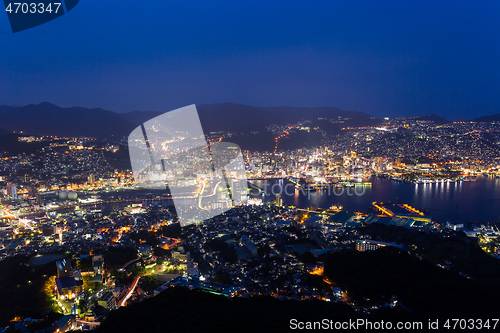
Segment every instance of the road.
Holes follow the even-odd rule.
[[[97,322],[86,321],[78,319],[76,321],[79,327],[80,326],[87,325],[89,326],[91,330],[97,329],[100,325],[100,324],[101,323]]]
[[[141,258],[139,254],[136,259],[131,260],[122,266],[122,269],[126,269],[129,265],[135,262]]]
[[[141,274],[140,276],[136,277],[136,278],[132,284],[126,296],[119,302],[118,307],[122,307],[127,301],[131,296],[136,288],[139,281],[142,276]]]

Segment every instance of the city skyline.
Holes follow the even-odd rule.
[[[398,118],[357,125],[344,116],[300,121],[271,123],[262,130],[240,133],[224,130],[186,134],[193,121],[162,124],[168,113],[138,127],[138,137],[116,138],[72,137],[1,133],[0,166],[0,265],[3,281],[16,281],[18,288],[0,287],[1,298],[11,300],[8,306],[0,309],[0,324],[14,329],[42,327],[63,332],[72,329],[122,330],[129,308],[147,312],[151,304],[166,307],[165,297],[174,297],[180,289],[185,301],[202,293],[216,302],[230,301],[231,308],[246,310],[264,296],[266,306],[288,306],[293,300],[303,312],[311,308],[310,300],[318,300],[318,314],[326,314],[331,307],[345,310],[351,320],[369,313],[378,320],[401,314],[415,319],[416,325],[425,325],[416,316],[453,314],[460,317],[496,313],[488,298],[499,290],[490,286],[488,295],[479,291],[500,273],[500,217],[495,205],[500,199],[500,122],[442,122],[437,118]],[[223,143],[248,137],[247,143],[267,136],[272,150],[240,149]],[[152,150],[172,148],[162,152],[163,174],[147,156],[132,153],[134,147],[145,151],[149,144]],[[183,144],[190,145],[198,141],[214,155],[214,173],[206,170],[207,156],[196,149],[181,150]],[[436,292],[443,292],[435,282],[451,284],[445,305],[433,308]],[[423,298],[410,292],[424,281],[429,294]],[[224,183],[217,169],[236,157],[237,169],[224,167]],[[133,172],[134,158],[154,173]],[[30,308],[28,298],[16,295],[35,294],[36,307]],[[151,332],[151,321],[143,320],[125,326],[144,325]],[[248,199],[237,201],[233,194],[247,192]],[[360,281],[358,275],[361,269],[370,280]],[[187,226],[181,219],[186,211],[190,220]],[[203,321],[196,327],[207,327],[213,324]],[[222,143],[222,155],[213,149]],[[467,300],[453,301],[458,293]],[[311,140],[307,149],[300,139]],[[174,151],[175,159],[164,159]],[[466,307],[475,304],[473,313]],[[157,326],[168,324],[159,319]],[[299,147],[288,144],[295,140]]]
[[[71,331],[118,332],[281,332],[297,329],[383,331],[416,330],[499,329],[498,304],[500,293],[500,20],[500,2],[492,0],[477,3],[460,0],[404,2],[399,0],[305,1],[120,1],[76,0],[29,2],[4,1],[6,11],[0,19],[0,129],[0,332],[62,333]]]

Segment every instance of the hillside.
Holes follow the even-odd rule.
[[[449,123],[450,121],[438,115],[434,114],[431,115],[423,116],[416,117],[416,119],[424,121],[432,121],[437,125],[441,125]]]
[[[13,132],[6,130],[0,128],[0,136],[7,135]]]
[[[50,263],[40,266],[30,266],[28,257],[19,255],[14,257],[8,257],[0,262],[0,300],[0,327],[7,325],[9,321],[16,315],[23,316],[33,316],[36,318],[41,318],[44,312],[52,310],[52,303],[49,297],[44,291],[47,281],[55,272],[55,267],[54,263]]]
[[[325,318],[332,320],[346,320],[359,317],[350,306],[342,304],[334,304],[318,301],[280,301],[272,297],[240,298],[228,299],[222,296],[218,296],[199,291],[191,291],[184,288],[177,287],[168,289],[157,296],[112,312],[95,333],[108,332],[216,332],[284,332],[289,331],[290,319],[294,318],[304,321],[321,320]]]
[[[264,130],[266,126],[273,124],[287,124],[288,118],[278,114],[271,113],[256,107],[229,103],[222,104],[207,104],[197,106],[199,117],[205,132],[210,132],[227,131],[236,132],[258,130]]]
[[[133,112],[125,113],[120,113],[119,116],[135,125],[139,125],[162,114],[162,112],[158,111],[131,111]]]
[[[237,131],[262,130],[267,126],[272,124],[283,125],[294,123],[303,120],[307,120],[316,121],[320,118],[330,119],[345,118],[357,119],[374,118],[370,115],[362,112],[351,111],[347,111],[332,107],[301,108],[282,106],[284,107],[256,107],[230,103],[225,103],[221,104],[208,104],[196,106],[203,126],[206,131],[214,132],[223,130],[228,131]]]
[[[383,239],[405,244],[412,249],[402,252],[395,248],[387,247],[372,251],[360,252],[352,250],[346,250],[333,253],[326,258],[324,271],[329,280],[348,292],[352,299],[361,305],[368,306],[387,303],[395,296],[401,304],[411,309],[413,314],[427,317],[456,318],[489,316],[496,313],[495,299],[500,298],[500,261],[488,255],[476,244],[472,243],[463,232],[450,232],[449,237],[398,227],[373,224],[357,229],[360,233],[376,239]],[[438,266],[448,262],[449,266],[444,269]]]
[[[45,142],[31,142],[31,143],[19,141],[19,136],[21,136],[17,134],[12,133],[4,135],[0,135],[0,153],[7,153],[13,155],[24,153],[29,154],[34,153],[38,151],[44,147],[48,144]]]
[[[45,102],[37,105],[33,104],[21,107],[0,106],[0,114],[2,118],[2,127],[7,131],[32,135],[50,135],[66,137],[79,136],[86,136],[119,141],[130,134],[135,127],[161,114],[161,111],[135,111],[127,113],[119,113],[102,109],[90,109],[78,107],[62,108],[50,103]],[[289,107],[263,108],[230,103],[221,104],[206,104],[197,106],[198,111],[203,128],[206,133],[222,131],[248,135],[252,131],[257,131],[263,135],[256,140],[243,137],[234,140],[249,149],[261,149],[265,147],[273,148],[273,135],[265,135],[266,127],[273,124],[283,125],[305,119],[306,120],[316,121],[320,118],[335,119],[342,117],[350,118],[349,122],[363,123],[376,121],[367,113],[346,111],[335,108],[297,108]],[[298,144],[292,144],[291,147],[302,146],[305,138],[295,139]],[[338,132],[340,124],[334,128],[329,128],[327,132]],[[0,135],[4,132],[0,131]]]
[[[354,118],[373,117],[368,114],[363,112],[351,111],[346,111],[338,108],[332,107],[294,107],[283,106],[279,107],[264,107],[260,109],[279,115],[284,116],[286,115],[290,121],[298,121],[302,119],[315,120],[319,118],[326,118],[328,119],[341,117],[344,118]]]
[[[68,137],[81,137],[85,136],[101,138],[110,138],[118,140],[128,135],[135,127],[135,125],[114,112],[102,109],[89,109],[77,107],[67,108],[62,108],[50,103],[45,102],[37,105],[29,105],[21,107],[16,107],[0,106],[0,114],[2,118],[2,127],[10,131],[21,132],[32,135],[49,135]]]
[[[487,122],[500,121],[500,114],[495,114],[493,115],[485,116],[473,119],[470,121],[479,122]]]

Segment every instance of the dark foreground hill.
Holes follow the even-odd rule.
[[[325,318],[337,321],[358,317],[352,308],[343,304],[334,304],[318,301],[281,301],[271,297],[241,298],[228,299],[222,296],[218,296],[199,291],[177,287],[168,289],[157,296],[110,313],[96,333],[105,332],[133,333],[140,332],[262,332],[288,332],[290,325],[290,320],[295,318],[301,321],[320,321]]]
[[[452,270],[437,267],[427,260],[422,260],[393,248],[389,247],[367,252],[347,251],[337,252],[328,257],[325,263],[325,273],[329,279],[348,292],[357,303],[369,307],[378,304],[390,303],[394,297],[414,315],[427,318],[481,318],[495,315],[498,311],[497,300],[500,296],[500,285],[492,279],[469,279]],[[493,264],[499,265],[492,260]]]
[[[316,301],[283,301],[270,297],[236,298],[228,299],[224,297],[178,287],[170,288],[157,296],[110,313],[103,323],[99,332],[290,332],[290,319],[312,322],[326,319],[335,321],[355,321],[360,318],[372,321],[390,321],[394,324],[399,321],[428,323],[429,319],[438,319],[444,323],[447,318],[493,318],[498,314],[497,300],[500,295],[498,284],[492,281],[468,279],[452,271],[440,268],[426,260],[422,260],[393,248],[383,248],[373,251],[361,252],[349,250],[333,253],[325,257],[325,274],[329,282],[342,288],[357,306],[363,306],[365,310],[356,312],[353,308],[345,304]],[[320,278],[317,286],[319,293],[331,288]],[[359,331],[368,331],[362,327]]]
[[[30,265],[29,258],[19,255],[14,257],[8,257],[0,262],[0,327],[8,325],[9,321],[16,316],[42,318],[44,312],[52,310],[52,303],[45,288],[50,277],[54,273],[55,267],[54,263],[49,263],[39,266]]]

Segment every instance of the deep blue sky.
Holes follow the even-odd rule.
[[[166,111],[191,104],[229,102],[260,106],[335,106],[343,109],[362,111],[378,116],[404,116],[436,113],[450,119],[466,119],[500,112],[500,1],[330,1],[173,1],[81,0],[77,7],[63,17],[28,31],[12,34],[6,14],[0,13],[0,105],[22,105],[47,101],[63,106],[101,107],[115,111],[150,110]]]

